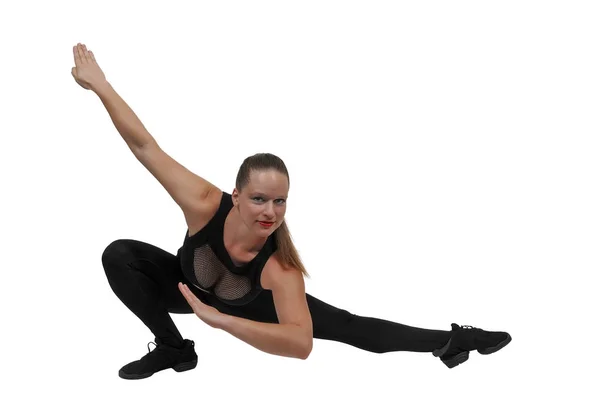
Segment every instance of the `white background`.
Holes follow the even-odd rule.
[[[226,397],[404,396],[485,397],[528,396],[597,396],[598,326],[596,269],[600,263],[599,115],[599,11],[593,1],[317,1],[122,2],[30,1],[4,3],[0,9],[1,71],[2,275],[1,396],[19,397],[46,394],[67,397],[173,396]],[[473,352],[468,362],[450,370],[429,353],[398,352],[375,354],[336,342],[317,340],[307,361],[269,355],[201,321],[194,315],[172,315],[184,337],[195,340],[200,360],[195,370],[177,374],[171,368],[142,381],[123,381],[117,374],[119,367],[144,355],[153,335],[111,292],[100,260],[104,248],[116,238],[143,240],[175,254],[187,230],[183,214],[164,189],[130,152],[95,93],[80,88],[71,77],[72,46],[81,41],[92,50],[111,84],[130,105],[164,150],[180,163],[231,194],[242,159],[258,152],[271,152],[283,158],[292,177],[286,221],[312,279],[306,279],[307,292],[331,304],[358,314],[425,328],[449,330],[452,322],[512,333],[513,342],[489,357]]]

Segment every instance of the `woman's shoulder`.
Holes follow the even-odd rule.
[[[224,199],[227,199],[227,195],[232,196],[216,187],[209,192],[209,193],[204,201],[192,212],[186,216],[186,222],[188,226],[188,236],[191,237],[204,228],[215,216],[218,212]]]
[[[271,255],[265,264],[262,271],[260,280],[262,288],[266,290],[272,290],[275,282],[286,280],[285,279],[293,274],[299,274],[302,278],[302,274],[297,268],[287,265],[287,266],[280,261],[276,255]]]

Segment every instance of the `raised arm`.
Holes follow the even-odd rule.
[[[217,187],[201,177],[196,175],[177,162],[164,152],[133,111],[108,82],[96,61],[93,53],[81,44],[73,47],[76,67],[72,68],[72,74],[78,84],[84,88],[92,91],[97,94],[108,112],[116,128],[135,156],[163,186],[183,211],[189,226],[196,223],[204,216],[205,203],[209,193],[219,191]]]
[[[87,50],[86,46],[80,43],[73,47],[74,58],[76,66],[72,68],[72,74],[77,83],[84,88],[92,91],[97,94],[107,110],[116,128],[132,151],[142,147],[155,140],[147,130],[132,110],[116,92],[106,79],[104,74],[97,63],[93,52]]]

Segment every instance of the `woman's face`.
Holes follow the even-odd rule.
[[[235,188],[232,197],[234,206],[238,205],[238,210],[245,225],[251,230],[262,236],[268,236],[272,233],[283,223],[286,210],[286,204],[289,187],[288,179],[284,174],[274,170],[267,170],[263,171],[252,171],[250,174],[250,182],[239,192]],[[262,221],[267,222],[273,222],[269,225],[260,224]]]

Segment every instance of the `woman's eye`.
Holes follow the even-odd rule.
[[[285,200],[283,199],[278,199],[275,201],[279,201],[280,205],[281,204],[285,203]],[[259,197],[254,197],[253,200],[263,200],[263,198]]]

